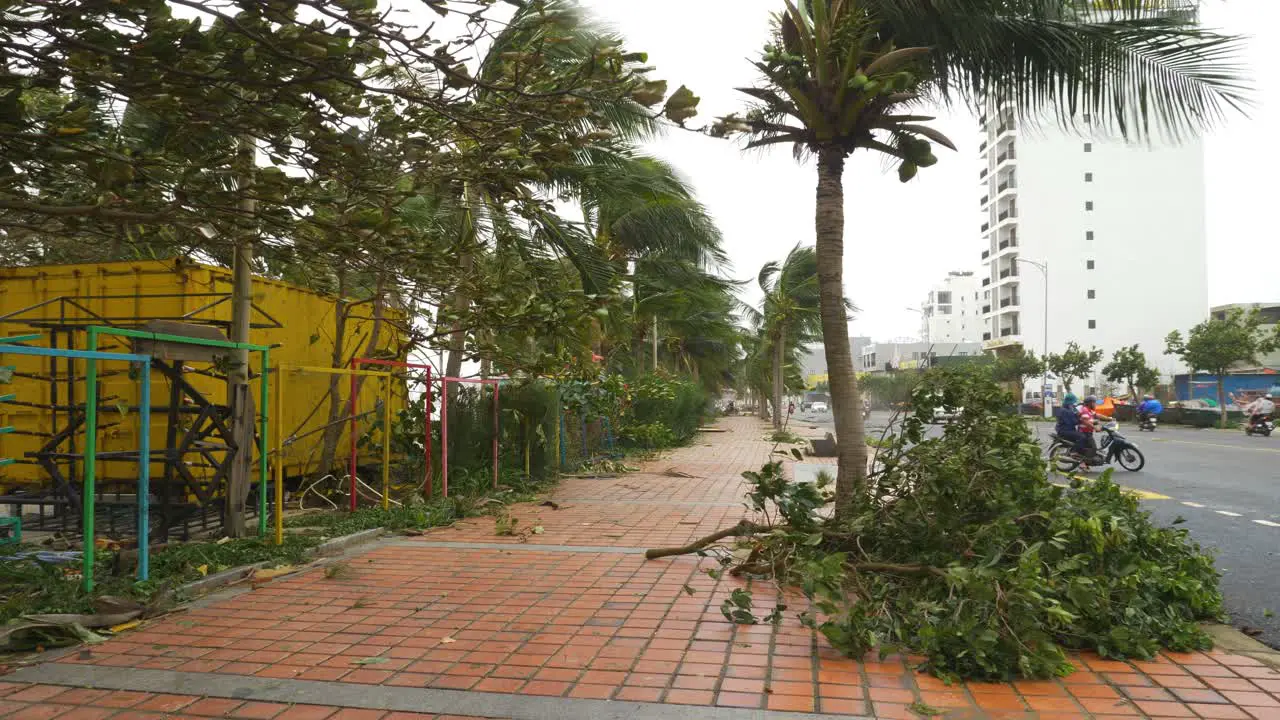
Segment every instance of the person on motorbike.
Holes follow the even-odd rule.
[[[1056,410],[1057,419],[1055,433],[1060,439],[1072,443],[1076,453],[1084,455],[1089,447],[1089,436],[1081,431],[1081,419],[1077,405],[1078,399],[1074,394],[1068,393],[1064,396],[1062,405]]]
[[[1137,408],[1139,422],[1144,423],[1148,418],[1158,416],[1162,413],[1163,407],[1161,403],[1150,394],[1146,394],[1143,401]]]
[[[1251,426],[1256,425],[1275,415],[1275,397],[1272,393],[1260,397],[1247,405],[1243,410],[1244,414],[1250,419],[1248,421]]]
[[[1097,456],[1097,447],[1095,435],[1097,429],[1107,418],[1096,410],[1098,400],[1096,396],[1089,395],[1085,399],[1078,409],[1080,419],[1079,430],[1085,437],[1084,448],[1078,448],[1085,457],[1092,458]]]

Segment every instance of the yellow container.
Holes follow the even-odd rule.
[[[30,344],[50,346],[51,327],[101,325],[140,326],[139,318],[171,320],[196,324],[225,323],[231,319],[231,272],[226,269],[176,259],[170,260],[0,268],[0,337],[40,332],[41,340]],[[271,365],[330,367],[333,357],[338,299],[272,279],[254,278],[251,343],[271,346]],[[0,395],[14,393],[17,403],[0,403],[0,426],[13,426],[18,433],[0,435],[0,458],[23,459],[67,425],[68,414],[27,406],[19,403],[67,405],[67,359],[57,359],[57,397],[48,379],[54,370],[53,359],[0,354],[0,366],[16,367],[11,383],[0,386]],[[329,410],[329,374],[291,373],[283,416],[286,436],[302,438],[289,451],[284,468],[289,477],[317,472]],[[138,414],[127,409],[138,402],[137,373],[121,363],[100,363],[99,453],[137,450]],[[341,357],[369,355],[374,324],[370,302],[354,307],[347,318]],[[48,473],[36,465],[20,463],[0,468],[0,494],[51,485]],[[372,352],[401,348],[408,332],[403,312],[387,309]],[[135,463],[99,461],[98,476],[116,488],[137,476]],[[190,371],[183,378],[216,404],[225,403],[226,382]],[[382,378],[369,378],[360,394],[359,412],[371,421],[383,395]],[[169,403],[169,383],[163,374],[152,372],[152,407],[162,407]],[[159,411],[152,414],[152,449],[166,448],[167,415]],[[332,470],[341,474],[349,452],[348,425],[343,423]],[[100,335],[99,349],[106,352],[132,352],[128,340]],[[84,362],[76,362],[75,402],[84,403]],[[213,471],[192,452],[190,471],[198,478],[211,476]],[[381,460],[380,439],[361,452],[362,462]],[[406,395],[403,382],[394,387],[393,411],[403,409]],[[344,415],[349,394],[348,377],[337,378]],[[76,349],[85,349],[86,334],[79,330],[70,337]],[[59,332],[57,346],[67,348],[68,333]],[[208,371],[208,363],[188,362],[187,367]],[[154,463],[151,472],[156,478],[164,471],[160,463]],[[83,448],[83,433],[77,436],[77,451]],[[251,368],[258,369],[258,357],[252,357]],[[272,424],[280,416],[272,407]]]

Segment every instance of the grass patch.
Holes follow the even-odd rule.
[[[805,442],[804,438],[788,430],[778,430],[772,432],[767,439],[772,442],[778,443],[795,444]]]
[[[220,543],[212,542],[173,544],[152,551],[150,579],[144,583],[136,581],[137,550],[99,553],[95,563],[95,591],[86,594],[80,586],[80,563],[57,564],[0,555],[0,624],[28,614],[65,613],[87,613],[93,611],[94,598],[103,595],[131,597],[145,604],[159,593],[229,568],[263,562],[279,565],[300,563],[306,560],[308,551],[320,542],[318,538],[303,536],[286,536],[284,545],[279,546],[254,538],[237,539]],[[36,549],[26,545],[22,550]]]

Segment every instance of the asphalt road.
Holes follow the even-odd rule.
[[[1216,554],[1226,606],[1234,626],[1261,632],[1258,640],[1280,649],[1280,433],[1269,438],[1245,436],[1242,431],[1201,430],[1178,427],[1161,427],[1155,434],[1138,432],[1130,423],[1119,430],[1142,450],[1148,462],[1142,471],[1130,474],[1117,466],[1115,479],[1123,486],[1138,490],[1155,521],[1168,525],[1181,516],[1193,539]],[[803,436],[832,430],[830,413],[803,413],[793,420],[793,429]],[[885,428],[890,415],[876,412],[868,423],[870,433]],[[1044,439],[1053,428],[1048,423],[1032,423],[1034,429]]]

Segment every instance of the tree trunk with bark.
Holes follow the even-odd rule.
[[[783,369],[785,354],[785,330],[779,327],[775,339],[773,366],[773,383],[772,394],[774,410],[773,423],[775,430],[781,430],[783,423],[783,414],[782,409],[784,377]]]
[[[249,343],[252,308],[252,267],[255,245],[257,201],[253,196],[255,149],[252,138],[243,137],[238,140],[237,174],[236,183],[240,196],[238,208],[242,216],[242,226],[235,240],[232,268],[232,284],[230,341],[240,343]],[[227,401],[232,410],[231,433],[237,440],[249,438],[248,444],[238,446],[228,474],[226,499],[227,505],[224,515],[223,534],[229,537],[243,537],[248,533],[244,508],[249,490],[253,445],[252,441],[254,422],[252,403],[246,401],[250,374],[248,350],[236,350],[232,356],[227,378]]]
[[[338,443],[345,423],[341,422],[346,406],[342,399],[340,390],[343,377],[335,374],[329,377],[327,393],[328,399],[328,412],[322,439],[321,455],[316,470],[317,478],[322,477],[333,471]],[[347,301],[346,267],[340,264],[336,269],[338,298],[335,304],[334,333],[333,347],[329,365],[334,368],[344,367],[346,354],[345,345],[347,317],[350,311]]]
[[[321,477],[334,469],[339,441],[343,432],[349,428],[350,396],[343,397],[341,387],[350,387],[349,376],[330,375],[328,393],[329,410],[324,433],[320,459],[316,474]],[[331,356],[331,367],[340,369],[348,367],[352,358],[348,356],[345,341],[352,306],[346,302],[347,289],[345,268],[339,267],[338,272],[338,285],[339,301],[335,308],[335,332],[334,347]],[[373,301],[373,321],[368,342],[362,354],[368,358],[379,348],[380,334],[385,317],[386,300],[384,279],[380,274],[375,285]],[[355,382],[357,398],[366,378],[358,375]]]
[[[843,513],[858,494],[865,492],[867,454],[859,393],[848,335],[848,322],[843,284],[844,201],[842,183],[845,155],[842,149],[827,148],[819,152],[815,215],[816,249],[819,281],[821,317],[838,456],[835,502],[837,514]]]
[[[1222,369],[1217,374],[1216,378],[1217,396],[1220,412],[1220,428],[1225,429],[1228,427],[1228,414],[1225,389],[1224,377],[1226,370]],[[1191,387],[1190,381],[1194,379],[1194,372],[1189,378],[1189,387]]]

